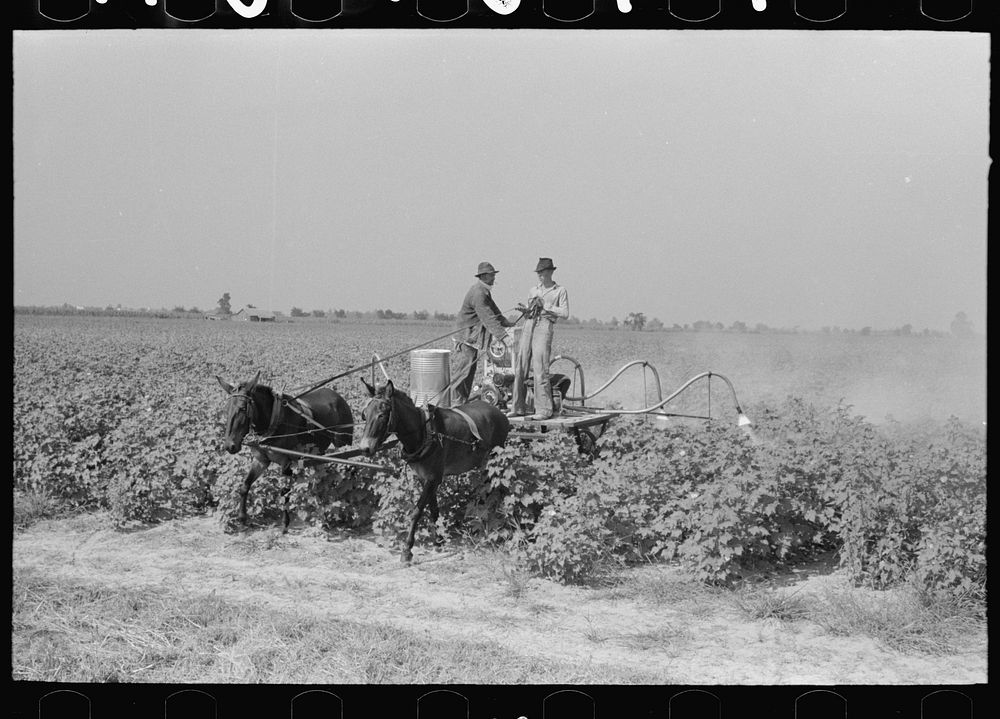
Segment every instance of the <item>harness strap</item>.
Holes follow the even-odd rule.
[[[273,397],[271,419],[265,435],[271,435],[277,430],[279,423],[281,411],[281,396],[279,393],[272,390]]]
[[[464,412],[456,408],[450,408],[466,420],[471,430],[473,435],[479,442],[483,441],[477,426],[472,418]]]
[[[281,408],[287,396],[272,390],[273,396],[273,403],[270,424],[266,432],[267,435],[272,435],[278,429],[280,418]],[[289,397],[289,408],[320,429],[326,431],[327,429],[317,422],[314,418],[311,409],[304,403],[300,400],[293,400]]]
[[[410,462],[418,461],[426,457],[434,450],[435,446],[440,444],[439,434],[431,426],[432,418],[431,414],[425,406],[422,410],[424,417],[423,426],[425,429],[421,443],[415,451],[411,453],[406,451],[401,444],[400,449],[401,456],[405,461]]]

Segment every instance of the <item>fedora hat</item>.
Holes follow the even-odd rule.
[[[480,276],[484,274],[490,273],[494,274],[498,272],[491,263],[487,262],[480,262],[475,276]]]
[[[539,260],[535,270],[536,273],[545,270],[553,270],[557,269],[554,265],[551,258],[541,257]]]

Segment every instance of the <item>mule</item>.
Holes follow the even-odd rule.
[[[391,380],[377,389],[362,379],[371,399],[362,413],[364,428],[359,445],[370,457],[378,450],[390,433],[395,434],[401,446],[403,459],[414,472],[422,485],[421,493],[410,518],[410,525],[401,558],[403,562],[410,562],[418,524],[426,507],[434,524],[432,531],[435,543],[439,543],[435,526],[439,515],[436,492],[444,477],[461,474],[474,469],[485,469],[492,449],[505,444],[510,428],[509,420],[501,410],[485,401],[473,400],[453,409],[437,407],[418,409],[408,395],[395,389]],[[475,424],[478,438],[469,423]]]
[[[312,390],[296,400],[276,392],[268,386],[259,383],[260,371],[254,378],[235,387],[217,376],[217,381],[229,396],[226,407],[227,416],[223,437],[223,447],[230,454],[238,454],[251,427],[262,438],[260,445],[252,447],[252,463],[239,490],[240,498],[238,519],[243,526],[247,524],[246,501],[251,486],[272,463],[277,463],[284,478],[292,477],[295,458],[282,452],[270,451],[268,447],[323,454],[331,444],[338,448],[353,442],[353,414],[346,400],[334,390],[325,387]],[[293,481],[287,478],[281,491],[283,502],[283,533],[287,532],[290,520],[287,500]]]

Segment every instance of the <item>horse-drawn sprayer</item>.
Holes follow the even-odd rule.
[[[240,488],[239,521],[246,523],[246,497],[252,483],[274,462],[288,479],[282,493],[285,499],[284,529],[289,525],[288,496],[294,466],[307,467],[330,463],[377,472],[395,471],[370,460],[383,450],[398,446],[401,457],[420,480],[422,489],[411,518],[402,560],[410,562],[416,529],[426,507],[433,523],[439,518],[436,491],[444,477],[485,468],[493,449],[513,439],[528,443],[561,432],[572,435],[580,452],[593,459],[599,454],[599,439],[613,418],[624,415],[647,415],[656,419],[716,420],[724,414],[712,410],[712,382],[721,382],[729,391],[737,425],[747,429],[751,423],[738,401],[732,382],[720,373],[708,371],[693,376],[674,391],[664,396],[658,371],[646,359],[628,362],[594,392],[587,393],[583,367],[572,357],[557,354],[549,365],[570,364],[566,373],[549,372],[554,414],[546,419],[507,415],[515,372],[511,347],[494,341],[483,354],[481,380],[473,389],[468,402],[451,407],[450,350],[422,348],[449,337],[452,333],[382,358],[375,352],[369,362],[293,392],[278,391],[259,383],[259,376],[235,386],[216,378],[228,395],[223,447],[234,455],[244,446],[250,447],[253,461]],[[644,405],[632,409],[590,403],[633,368],[642,369]],[[337,379],[370,371],[370,381],[361,378],[369,396],[358,421],[343,397],[327,386]],[[409,354],[410,366],[409,389],[397,388],[385,367],[385,361]],[[703,412],[676,412],[668,409],[679,397],[700,387],[706,388]],[[537,390],[530,376],[527,380],[529,407]],[[655,392],[655,401],[649,402],[649,383]],[[376,368],[382,372],[384,383],[377,381]],[[360,437],[354,430],[361,425]]]

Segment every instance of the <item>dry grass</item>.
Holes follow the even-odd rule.
[[[668,568],[650,567],[619,586],[607,592],[607,596],[669,606],[698,618],[723,613],[727,607],[733,607],[748,621],[776,621],[789,624],[811,621],[833,636],[852,637],[869,637],[896,651],[937,655],[956,654],[970,649],[970,637],[985,637],[983,603],[978,601],[945,600],[929,597],[910,585],[886,592],[875,592],[842,584],[825,584],[820,592],[807,593],[764,585],[745,584],[732,590],[710,587],[688,578],[681,572]],[[684,637],[667,627],[647,636],[639,634],[625,640],[638,648],[650,647],[660,640],[675,642]]]
[[[606,596],[611,599],[622,599],[660,606],[668,606],[696,617],[701,617],[718,610],[721,599],[725,597],[724,590],[707,585],[694,579],[675,568],[653,565],[633,574],[613,588],[606,591]]]
[[[27,491],[15,490],[13,494],[13,525],[15,530],[23,530],[41,520],[57,516],[63,513],[59,503],[44,492],[36,490]]]
[[[570,683],[629,683],[637,680],[636,674],[600,666],[583,667],[516,654],[491,641],[474,641],[438,638],[425,631],[406,631],[386,625],[368,624],[338,617],[320,617],[296,610],[277,611],[260,606],[232,603],[216,597],[167,592],[161,588],[114,590],[62,583],[26,570],[14,571],[12,652],[14,680],[31,681],[96,682],[261,683],[460,683],[483,684]]]
[[[873,638],[890,648],[905,653],[915,652],[938,655],[959,653],[971,649],[969,638],[984,635],[983,620],[976,609],[941,600],[929,601],[910,586],[895,591],[878,593],[840,588],[827,588],[808,614],[810,620],[818,624],[831,634],[837,636],[865,635]]]
[[[743,616],[751,620],[761,620],[774,619],[782,621],[795,621],[808,618],[810,613],[809,603],[806,598],[796,592],[779,592],[774,590],[753,585],[743,585],[733,591],[731,599],[733,603]]]
[[[654,650],[680,652],[684,645],[695,637],[691,629],[674,623],[668,623],[654,629],[627,634],[619,638],[620,643],[630,648],[642,651]]]
[[[526,570],[504,566],[502,569],[504,580],[502,594],[505,597],[516,600],[520,600],[528,595],[531,578],[531,574]]]
[[[819,592],[807,594],[770,587],[746,585],[734,591],[731,596],[732,603],[746,619],[757,621],[776,620],[789,623],[807,621],[818,625],[831,635],[846,637],[867,636],[891,649],[904,653],[919,653],[937,655],[955,654],[969,649],[969,638],[984,635],[980,605],[930,598],[909,585],[890,591],[878,592],[842,584],[825,584]]]

